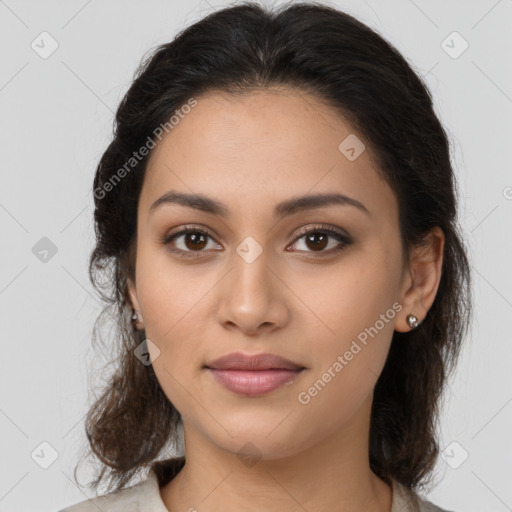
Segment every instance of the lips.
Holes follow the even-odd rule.
[[[239,353],[232,353],[215,360],[205,365],[205,369],[226,389],[239,395],[250,397],[257,397],[263,395],[295,381],[296,377],[305,370],[304,366],[297,364],[290,360],[270,353],[265,353],[250,355]]]
[[[210,369],[227,370],[244,370],[248,371],[267,370],[290,370],[295,371],[304,369],[305,367],[290,360],[270,353],[262,353],[250,355],[238,352],[228,354],[206,364],[205,367]]]

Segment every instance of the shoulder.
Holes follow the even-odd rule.
[[[126,488],[111,492],[102,496],[85,500],[58,511],[59,512],[98,512],[98,510],[105,512],[168,512],[160,497],[158,480],[156,474],[151,470],[146,479],[132,486]],[[139,506],[140,502],[144,506]]]
[[[393,481],[393,499],[391,512],[454,512],[441,508],[429,501],[427,499],[396,481]]]

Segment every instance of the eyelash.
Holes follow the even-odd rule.
[[[333,255],[342,251],[348,246],[352,244],[352,240],[344,234],[328,225],[318,225],[312,228],[302,228],[297,235],[292,245],[305,236],[313,233],[326,234],[338,240],[342,245],[327,251],[319,251],[320,257]],[[192,233],[204,235],[213,239],[213,236],[205,229],[197,227],[187,227],[178,232],[170,234],[163,239],[162,244],[166,246],[170,252],[174,253],[186,258],[195,258],[200,257],[200,253],[205,250],[195,251],[185,251],[174,247],[171,243],[175,238]],[[315,251],[304,251],[308,253],[310,252],[315,253]]]

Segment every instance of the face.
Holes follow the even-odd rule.
[[[194,431],[208,442],[235,454],[249,442],[263,458],[277,458],[297,453],[337,434],[362,426],[362,410],[369,411],[373,389],[384,364],[399,314],[408,284],[402,264],[397,201],[391,189],[379,177],[368,147],[359,154],[338,146],[349,136],[361,138],[347,123],[315,97],[291,90],[267,91],[234,97],[217,93],[197,98],[197,103],[152,151],[139,201],[135,281],[128,286],[133,305],[142,315],[155,371],[162,389],[183,417],[185,433]],[[252,396],[227,389],[205,365],[233,351],[247,354],[270,353],[289,359],[304,369],[278,388]],[[160,197],[169,192],[206,196],[220,205],[226,215],[169,201],[150,208]],[[318,194],[338,194],[351,198],[345,202],[318,204],[314,208],[275,208],[283,203]]]

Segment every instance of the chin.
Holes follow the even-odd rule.
[[[283,415],[278,422],[260,422],[258,428],[248,420],[241,425],[238,429],[233,427],[229,422],[223,424],[226,430],[220,427],[210,439],[215,444],[223,450],[239,457],[242,462],[247,458],[255,460],[276,460],[288,457],[304,450],[304,440],[297,435],[299,427],[289,429],[293,425],[284,426]],[[305,434],[303,428],[301,433]]]

